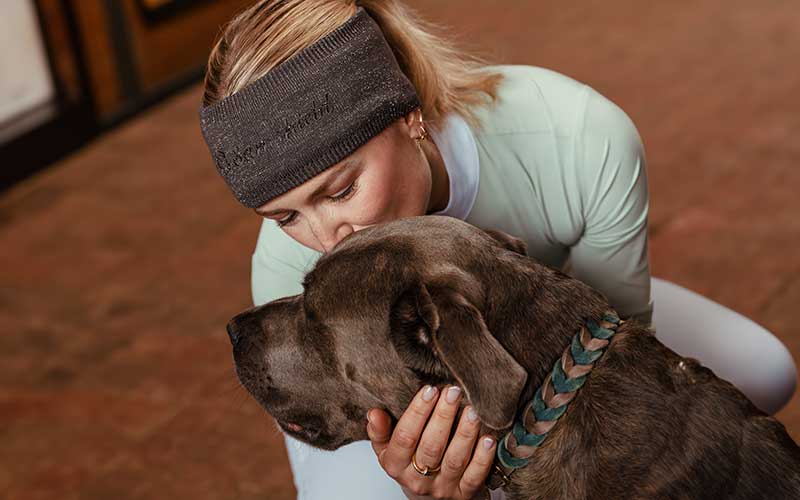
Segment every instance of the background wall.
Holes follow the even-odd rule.
[[[8,0],[0,3],[0,24],[3,50],[0,54],[0,87],[14,90],[4,94],[3,108],[9,109],[7,118],[0,115],[0,157],[5,158],[5,168],[0,169],[0,189],[6,189],[172,94],[199,80],[202,76],[208,52],[220,27],[233,13],[249,3],[245,0]],[[49,105],[43,110],[30,104],[46,101]]]
[[[0,6],[0,47],[4,47],[0,54],[0,142],[4,142],[52,117],[55,94],[44,42],[39,27],[33,2],[26,0],[5,0]]]

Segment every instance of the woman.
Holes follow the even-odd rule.
[[[302,278],[319,256],[356,230],[402,217],[435,213],[461,218],[479,227],[496,228],[524,239],[532,256],[566,271],[603,292],[621,315],[652,323],[660,339],[679,353],[696,357],[741,388],[756,404],[773,413],[790,399],[797,375],[788,351],[767,331],[738,314],[685,289],[650,276],[647,235],[648,196],[644,149],[634,124],[621,109],[588,86],[543,67],[488,64],[458,51],[398,0],[270,0],[257,3],[230,21],[210,54],[200,126],[219,172],[239,201],[265,218],[252,259],[252,297],[255,305],[302,292]],[[461,398],[458,388],[447,387],[440,398],[435,388],[424,388],[392,430],[388,414],[376,408],[369,413],[369,442],[355,442],[334,452],[322,452],[286,435],[287,448],[299,499],[481,498],[497,444],[480,437],[468,410],[457,423],[453,416]],[[763,374],[745,370],[751,346],[759,348]],[[453,424],[459,431],[447,442]],[[491,495],[502,499],[501,489]]]

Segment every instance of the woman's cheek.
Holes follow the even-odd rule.
[[[429,198],[431,191],[430,179],[424,176],[418,176],[413,179],[408,179],[408,182],[403,183],[404,189],[401,202],[403,206],[403,211],[398,217],[406,217],[417,216],[426,214],[429,202]]]
[[[356,218],[360,224],[365,226],[391,220],[392,214],[393,191],[389,183],[384,179],[363,179],[358,182],[363,182],[361,192],[357,194],[357,199],[352,200],[354,208],[359,211]]]
[[[352,222],[365,226],[385,221],[391,209],[392,202],[391,197],[391,180],[386,177],[380,169],[374,168],[371,172],[360,175],[358,179],[359,189],[348,203],[348,208],[352,209]]]

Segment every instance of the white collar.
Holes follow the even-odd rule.
[[[445,118],[440,131],[430,127],[430,133],[442,156],[449,179],[449,200],[446,208],[433,214],[450,216],[463,220],[467,217],[475,201],[478,191],[480,170],[477,146],[473,134],[465,120],[455,112],[451,112]]]

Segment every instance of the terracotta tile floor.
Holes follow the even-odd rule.
[[[263,412],[236,382],[224,326],[231,315],[250,305],[249,264],[260,220],[237,204],[215,172],[199,133],[196,112],[202,90],[196,85],[0,196],[0,245],[3,265],[0,287],[0,441],[0,497],[7,499],[287,499],[295,496],[281,438]],[[635,120],[647,149],[651,202],[650,231],[653,274],[698,291],[768,327],[800,358],[800,331],[794,315],[800,302],[800,168],[800,97],[800,32],[796,28],[800,15],[793,0],[710,0],[694,3],[622,1],[603,2],[507,1],[500,10],[494,1],[443,0],[433,3],[413,2],[428,18],[450,24],[460,41],[500,62],[546,66],[588,83],[619,104]],[[778,415],[796,441],[800,439],[800,396]]]

